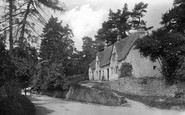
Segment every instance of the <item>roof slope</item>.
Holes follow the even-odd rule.
[[[118,57],[118,61],[120,61],[124,59],[125,59],[125,58],[129,52],[133,45],[135,41],[139,38],[139,34],[137,33],[133,33],[135,34],[132,34],[129,36],[121,40],[116,42],[114,45],[115,45]]]
[[[95,63],[96,63],[95,59],[89,64],[90,66],[90,67],[92,70],[95,69]]]
[[[103,50],[105,51],[98,52],[98,58],[100,63],[100,67],[106,66],[106,65],[110,64],[110,60],[112,52],[113,46],[114,45],[112,45],[107,47]]]

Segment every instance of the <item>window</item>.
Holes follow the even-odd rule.
[[[156,68],[156,66],[153,66],[153,70],[157,69]]]
[[[99,61],[97,61],[97,65],[99,65]]]
[[[92,80],[94,80],[94,71],[92,71]]]
[[[101,80],[101,71],[99,69],[99,80]]]
[[[115,72],[117,75],[118,71],[118,66],[116,66],[115,68],[116,70]]]
[[[113,74],[113,67],[111,67],[111,74]]]

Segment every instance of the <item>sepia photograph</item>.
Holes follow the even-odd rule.
[[[185,115],[185,0],[0,0],[0,115]]]

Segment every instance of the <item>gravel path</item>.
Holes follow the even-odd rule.
[[[162,110],[148,107],[138,102],[133,102],[135,101],[128,100],[129,104],[125,105],[127,106],[120,107],[102,106],[104,105],[89,104],[77,102],[70,101],[66,101],[62,99],[45,96],[41,96],[31,95],[33,96],[29,96],[30,100],[35,104],[36,110],[37,115],[185,115],[185,111],[167,110]]]

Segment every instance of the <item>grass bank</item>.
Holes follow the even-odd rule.
[[[108,84],[100,83],[95,83],[93,86],[93,88],[101,90],[105,90],[110,92],[114,92],[119,95],[122,96],[123,96],[131,100],[132,100],[143,103],[144,104],[150,107],[154,107],[162,109],[173,109],[171,108],[177,109],[181,109],[185,110],[185,99],[183,98],[168,97],[166,96],[143,96],[139,95],[131,94],[126,93],[117,91],[110,89],[103,85],[107,85]]]

